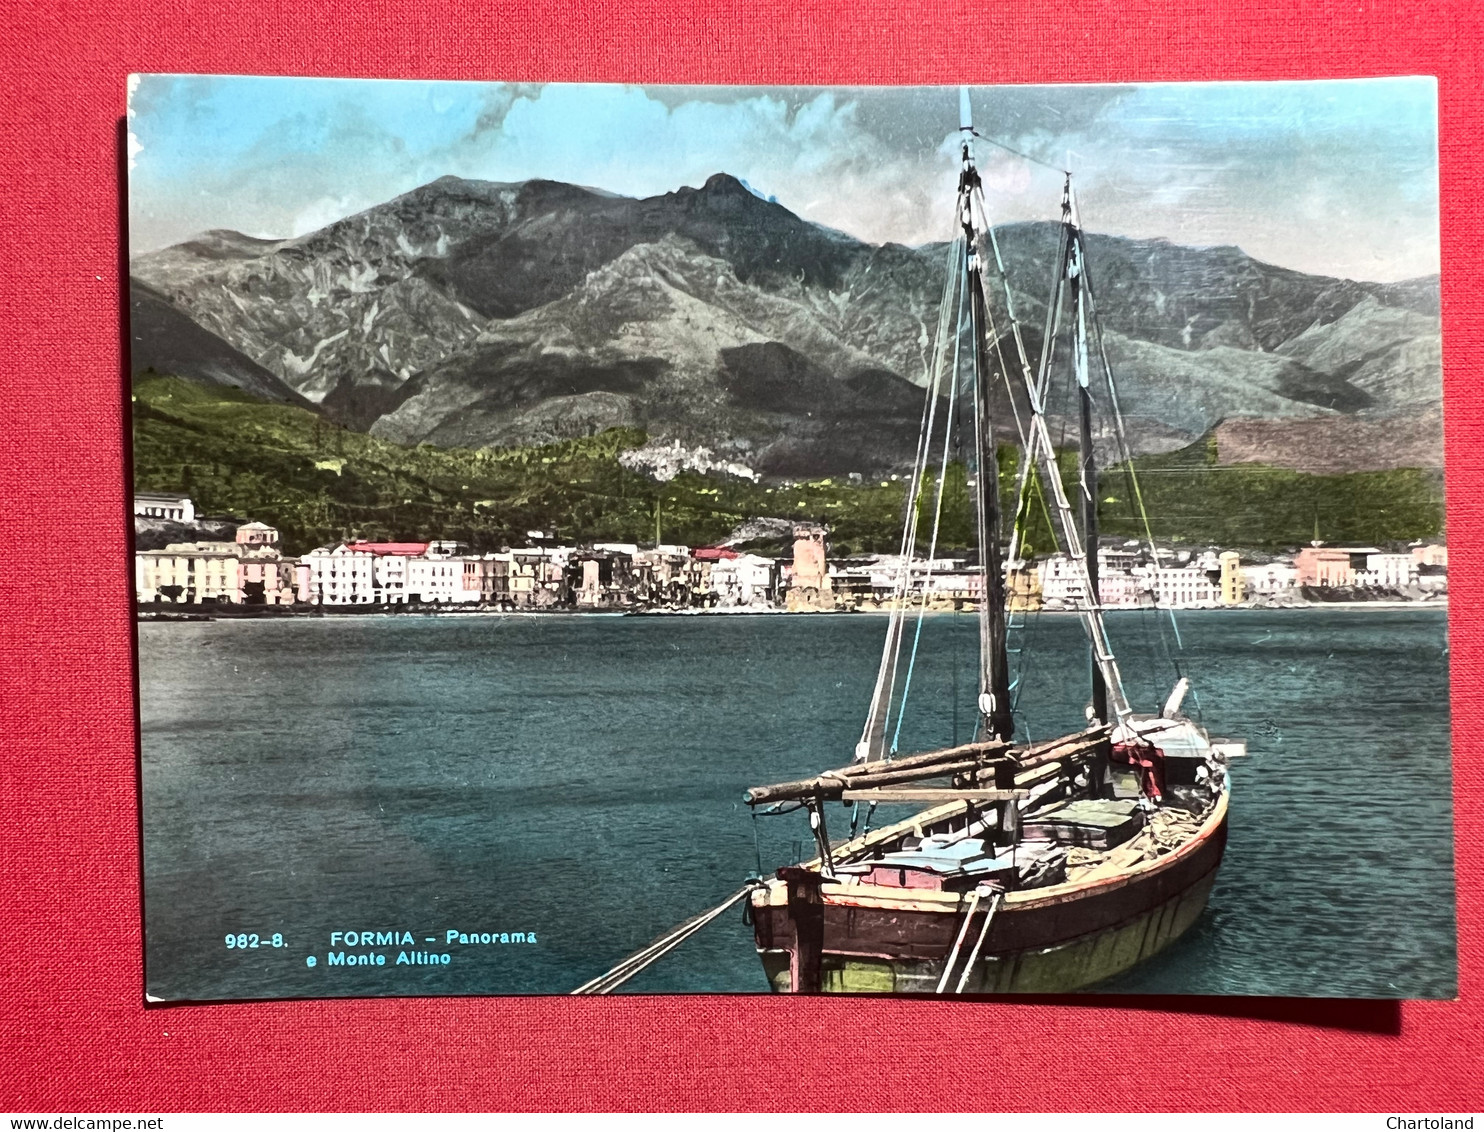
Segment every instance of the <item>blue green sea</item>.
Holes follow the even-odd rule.
[[[850,761],[875,673],[886,618],[874,615],[633,617],[547,614],[299,618],[139,624],[148,994],[164,1000],[373,995],[565,993],[764,871],[806,853],[809,834],[800,814],[754,819],[740,799],[746,786],[799,777]],[[1181,666],[1196,690],[1186,705],[1215,735],[1247,738],[1251,754],[1234,766],[1229,848],[1206,914],[1176,946],[1099,990],[1148,993],[1406,998],[1454,996],[1456,978],[1446,611],[1308,608],[1189,612],[1175,633],[1153,613],[1112,613],[1110,627],[1136,708],[1157,711]],[[970,738],[977,631],[973,615],[927,616],[899,746],[904,752]],[[1075,617],[1045,614],[1024,631],[1019,712],[1032,739],[1080,727],[1087,694],[1087,652]],[[765,992],[765,980],[737,908],[625,986],[625,992]],[[849,811],[830,806],[831,834],[847,831]]]

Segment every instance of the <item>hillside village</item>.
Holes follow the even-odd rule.
[[[525,545],[477,554],[456,541],[345,541],[292,558],[279,549],[279,532],[263,522],[232,522],[230,535],[174,542],[135,553],[135,597],[142,614],[436,611],[617,611],[814,612],[879,611],[909,601],[937,610],[973,610],[982,598],[982,578],[965,558],[914,559],[906,572],[898,555],[830,556],[825,526],[792,524],[792,556],[774,558],[727,546],[696,547],[623,543],[564,544],[540,531],[530,531]],[[1447,591],[1447,547],[1425,541],[1401,548],[1312,544],[1278,556],[1218,548],[1154,547],[1131,540],[1105,540],[1098,550],[1098,600],[1104,609],[1152,607],[1183,609],[1247,606],[1272,607],[1343,601],[1445,602]],[[1080,578],[1064,555],[1010,564],[1006,581],[1010,606],[1019,611],[1077,609],[1085,601]],[[184,494],[141,492],[134,495],[135,526],[204,527],[192,500]]]

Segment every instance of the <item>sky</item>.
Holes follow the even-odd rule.
[[[130,253],[153,250],[216,227],[272,239],[299,236],[445,175],[501,181],[546,177],[639,197],[665,193],[727,171],[801,216],[873,243],[921,244],[951,235],[959,117],[959,88],[677,87],[147,75],[129,79]],[[1311,82],[972,87],[977,150],[994,222],[1057,217],[1063,167],[1073,169],[1083,225],[1091,231],[1204,246],[1233,244],[1263,261],[1312,273],[1383,282],[1438,271],[1436,85],[1431,77]]]

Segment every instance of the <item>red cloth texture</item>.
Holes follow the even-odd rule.
[[[0,368],[0,784],[0,1107],[21,1110],[895,1108],[1484,1109],[1483,853],[1484,609],[1484,289],[1477,285],[1478,196],[1484,189],[1484,89],[1479,64],[1484,9],[1476,1],[1098,0],[963,4],[860,0],[843,3],[457,3],[429,0],[225,4],[219,0],[10,3],[1,18],[8,90],[0,139],[0,323],[8,342]],[[530,80],[835,84],[1255,79],[1431,74],[1440,78],[1443,258],[1460,982],[1458,1002],[1379,1004],[1237,1000],[1062,1000],[1038,1003],[806,1000],[738,996],[326,1001],[146,1008],[142,996],[139,844],[121,329],[119,126],[130,71]],[[1109,1050],[1160,1049],[1156,1087]],[[863,1056],[877,1063],[866,1089],[847,1085]],[[953,1072],[921,1049],[939,1041],[953,1046]]]

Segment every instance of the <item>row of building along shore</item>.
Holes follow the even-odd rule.
[[[351,611],[391,607],[520,610],[720,609],[803,612],[888,609],[897,601],[903,565],[899,555],[829,557],[824,527],[795,524],[791,558],[773,558],[728,548],[612,543],[570,547],[532,531],[525,546],[478,554],[454,541],[347,541],[292,558],[281,553],[276,529],[251,520],[237,525],[231,539],[174,542],[135,554],[135,594],[140,606],[264,606]],[[1162,548],[1157,556],[1136,543],[1098,548],[1098,599],[1104,608],[1152,606],[1182,609],[1335,600],[1438,600],[1447,590],[1447,548],[1440,543],[1419,543],[1400,550],[1313,544],[1282,556],[1244,556],[1233,550]],[[1081,569],[1061,554],[1011,568],[1006,583],[1012,609],[1076,609],[1084,600]],[[910,596],[936,609],[973,609],[983,597],[982,576],[966,560],[948,557],[911,563]],[[134,503],[136,524],[196,524],[196,511],[188,496],[137,492]]]

